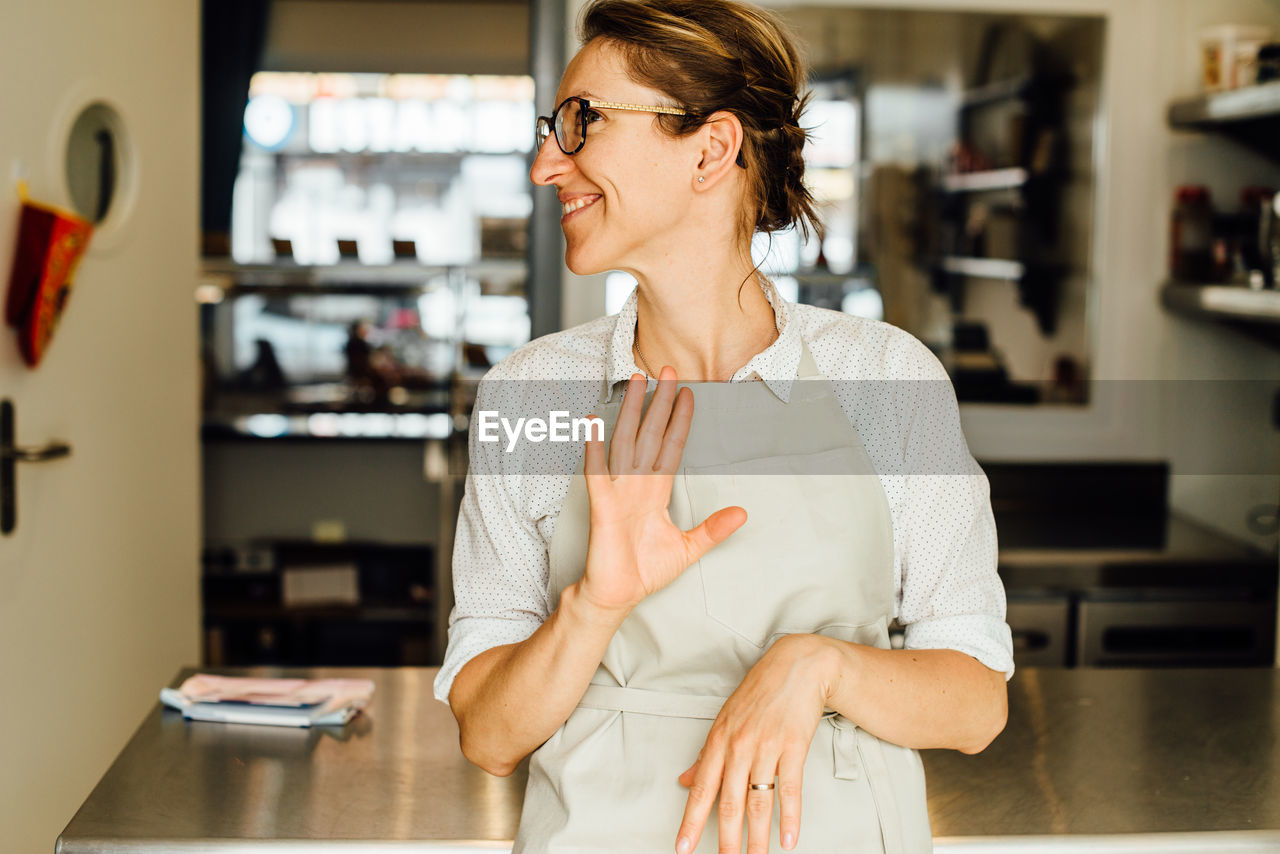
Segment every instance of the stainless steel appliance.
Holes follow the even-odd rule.
[[[1088,464],[987,465],[1000,544],[999,569],[1008,597],[1007,621],[1013,633],[1018,666],[1154,666],[1271,665],[1274,659],[1278,568],[1276,554],[1256,551],[1185,518],[1167,513],[1167,466],[1160,464]]]

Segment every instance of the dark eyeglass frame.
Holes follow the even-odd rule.
[[[564,154],[572,156],[582,149],[585,144],[588,112],[594,108],[644,112],[659,114],[683,116],[692,115],[687,111],[678,108],[629,104],[604,101],[593,101],[577,96],[570,96],[560,103],[550,117],[542,116],[537,117],[535,129],[536,150],[540,150],[549,137],[554,137],[559,148]],[[580,107],[578,120],[580,141],[572,151],[565,148],[557,128],[557,123],[565,106],[571,102],[576,102]]]

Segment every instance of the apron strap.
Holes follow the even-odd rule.
[[[833,734],[833,775],[840,779],[857,780],[860,772],[865,773],[873,798],[881,829],[884,854],[904,854],[903,833],[892,780],[884,754],[882,741],[841,715],[835,714],[829,720],[835,730]]]
[[[577,706],[585,708],[662,716],[714,720],[728,697],[655,691],[630,687],[610,686],[591,683]],[[824,710],[823,719],[828,719],[839,729],[841,724],[851,732],[855,726],[833,710]],[[856,760],[856,746],[850,741],[843,760],[847,764]]]
[[[707,696],[655,691],[635,688],[590,684],[578,707],[673,717],[715,720],[727,697]]]
[[[889,770],[885,759],[882,741],[859,727],[856,731],[858,752],[865,770],[880,821],[884,854],[902,854],[904,846],[900,815]]]

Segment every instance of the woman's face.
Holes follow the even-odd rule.
[[[691,184],[699,156],[692,137],[679,140],[665,135],[658,126],[656,114],[594,107],[587,115],[585,145],[573,156],[563,154],[553,135],[540,148],[529,175],[535,184],[556,186],[562,208],[583,205],[562,215],[561,223],[566,239],[566,264],[572,272],[582,275],[617,269],[635,272],[669,261],[682,236],[681,226],[693,195]],[[567,67],[555,100],[557,106],[568,96],[646,106],[671,106],[671,99],[628,78],[619,50],[598,38],[584,46]]]

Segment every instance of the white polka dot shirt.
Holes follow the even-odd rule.
[[[953,389],[942,365],[919,340],[895,326],[783,299],[766,279],[760,283],[774,311],[779,337],[734,374],[730,382],[762,381],[785,403],[798,367],[803,339],[865,446],[887,496],[893,527],[895,591],[894,616],[905,628],[906,649],[957,649],[1010,678],[1014,670],[1011,631],[1005,622],[1006,596],[997,572],[997,542],[987,479],[969,452],[962,433]],[[436,698],[446,703],[455,676],[466,662],[486,649],[527,639],[549,615],[549,549],[558,516],[584,449],[582,442],[542,443],[535,447],[541,462],[532,466],[528,454],[519,465],[477,441],[476,418],[471,419],[470,461],[453,550],[454,607],[450,615],[447,653],[434,685]],[[620,312],[530,342],[490,369],[480,384],[476,409],[504,409],[497,401],[518,390],[522,412],[566,410],[577,416],[592,412],[601,399],[639,370],[632,355],[638,298],[634,290]]]

